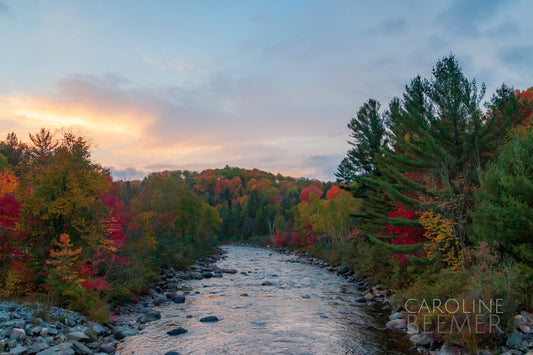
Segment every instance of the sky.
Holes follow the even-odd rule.
[[[533,85],[533,44],[531,29],[532,1],[479,0],[444,1],[408,0],[403,1],[283,0],[211,1],[0,0],[0,140],[13,131],[23,140],[43,126],[57,133],[66,130],[88,137],[93,147],[92,158],[110,169],[116,179],[141,178],[154,171],[179,169],[196,170],[234,166],[259,169],[290,176],[334,180],[334,172],[349,148],[347,125],[362,104],[370,98],[378,99],[385,109],[392,97],[401,96],[407,83],[418,74],[428,78],[436,61],[453,52],[468,78],[487,84],[487,100],[503,82],[523,91]]]

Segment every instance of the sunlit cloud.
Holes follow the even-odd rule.
[[[310,114],[304,120],[281,115],[277,106],[269,110],[257,96],[255,108],[248,102],[230,98],[226,89],[231,86],[233,94],[245,91],[249,87],[247,82],[232,83],[216,78],[203,86],[186,89],[180,87],[166,88],[142,88],[133,86],[127,79],[115,75],[93,76],[78,75],[59,81],[54,92],[48,95],[11,94],[0,97],[0,131],[14,131],[22,137],[43,127],[53,130],[57,128],[73,129],[87,136],[94,144],[93,158],[112,169],[118,178],[134,178],[155,170],[176,169],[200,170],[208,168],[220,168],[226,165],[262,169],[293,176],[307,176],[327,178],[332,174],[324,169],[325,161],[309,159],[312,155],[336,156],[345,151],[343,138],[335,134],[335,129],[329,131],[319,128]],[[233,112],[228,112],[227,103],[233,105]],[[274,99],[266,96],[266,101]]]

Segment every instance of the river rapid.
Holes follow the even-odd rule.
[[[160,320],[150,323],[140,334],[126,338],[118,347],[117,353],[122,355],[139,354],[163,354],[172,351],[182,354],[406,354],[411,343],[400,332],[383,329],[388,317],[388,312],[353,300],[362,295],[353,284],[348,283],[341,277],[320,267],[299,263],[297,256],[283,254],[272,250],[245,246],[223,246],[228,256],[216,263],[218,267],[238,270],[236,274],[226,274],[221,278],[183,281],[177,291],[186,294],[186,300],[184,304],[168,303],[156,308],[163,315]],[[186,329],[186,333],[170,337],[167,332],[178,327]],[[213,315],[219,318],[218,322],[201,323],[200,318]],[[261,285],[268,280],[272,285]]]

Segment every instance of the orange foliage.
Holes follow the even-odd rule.
[[[7,170],[6,168],[4,171],[0,171],[0,195],[1,195],[13,192],[16,188],[18,184],[18,178]]]

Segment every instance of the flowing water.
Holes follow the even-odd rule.
[[[281,254],[267,249],[243,246],[224,246],[228,257],[216,263],[221,268],[234,268],[240,272],[233,274],[226,274],[221,278],[185,281],[181,285],[181,292],[185,292],[187,301],[183,304],[166,304],[156,308],[162,315],[161,320],[150,323],[140,334],[126,338],[117,350],[119,354],[164,354],[169,351],[175,351],[181,354],[406,354],[409,343],[400,332],[383,329],[388,317],[379,308],[355,303],[354,299],[361,295],[354,285],[348,283],[341,277],[322,268],[297,262],[297,256]],[[178,327],[184,327],[189,332],[176,336],[168,336],[167,332]],[[210,315],[217,316],[221,321],[210,323],[201,323],[200,318]],[[262,286],[263,281],[270,281],[272,285]]]

